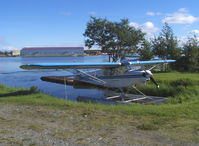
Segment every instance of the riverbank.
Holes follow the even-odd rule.
[[[83,103],[73,102],[55,98],[38,92],[36,88],[33,87],[29,89],[19,89],[7,87],[0,85],[0,121],[1,125],[0,130],[0,144],[21,145],[67,145],[83,144],[86,145],[131,145],[135,144],[154,145],[164,145],[168,144],[179,145],[199,145],[199,117],[198,113],[199,109],[199,99],[194,97],[193,99],[185,100],[180,103],[176,102],[158,105],[141,105],[137,104],[131,105],[114,105],[110,106],[98,104]],[[159,75],[158,73],[157,78],[165,77],[172,78],[171,74],[167,76],[165,74]],[[198,74],[189,76],[192,78],[198,76]],[[198,85],[191,85],[195,88]]]

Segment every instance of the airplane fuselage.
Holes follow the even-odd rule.
[[[149,79],[149,76],[146,75],[144,71],[129,71],[121,75],[113,75],[109,76],[105,75],[97,76],[97,79],[99,79],[99,81],[97,81],[92,78],[90,78],[86,76],[78,77],[78,80],[84,82],[95,85],[100,86],[108,87],[113,88],[121,88],[131,86],[142,85],[146,83]]]

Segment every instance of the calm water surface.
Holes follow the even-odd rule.
[[[24,70],[19,68],[20,65],[32,63],[53,62],[107,62],[109,57],[105,56],[86,56],[84,57],[0,57],[0,84],[2,84],[13,87],[21,87],[28,88],[32,86],[37,86],[42,92],[61,98],[66,98],[70,100],[75,100],[80,96],[84,96],[93,98],[97,98],[104,97],[104,93],[102,90],[98,89],[76,89],[71,86],[64,86],[64,85],[47,82],[41,81],[40,78],[42,76],[57,76],[70,75],[72,74],[64,70],[36,70],[30,71]]]

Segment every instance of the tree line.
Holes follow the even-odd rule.
[[[0,56],[11,56],[12,55],[12,51],[0,51]]]
[[[182,71],[195,72],[199,72],[199,43],[195,34],[191,37],[188,37],[187,41],[183,45],[179,45],[179,42],[172,29],[167,23],[165,23],[159,35],[151,39],[147,39],[145,33],[140,29],[129,25],[129,19],[122,19],[118,22],[113,22],[106,19],[91,17],[88,23],[85,31],[83,35],[85,36],[85,46],[90,48],[96,45],[100,47],[102,52],[107,53],[111,57],[114,62],[124,57],[128,54],[137,53],[141,55],[140,60],[151,60],[155,56],[156,56],[162,59],[173,59],[177,60],[176,62],[171,64],[170,68],[175,70]]]

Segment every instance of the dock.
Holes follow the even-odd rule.
[[[77,100],[83,102],[87,102],[107,104],[137,104],[135,103],[142,104],[160,104],[166,102],[166,101],[168,98],[163,97],[151,96],[147,96],[143,97],[142,95],[128,94],[127,95],[123,100],[118,96],[120,95],[116,96],[101,98],[94,98],[83,96],[79,96]]]
[[[132,94],[125,94],[125,98],[122,100],[119,95],[117,96],[109,96],[105,99],[110,100],[111,100],[115,101],[119,103],[134,103],[149,104],[160,104],[166,102],[167,99],[169,99],[165,97],[151,96],[147,96]]]
[[[100,103],[113,103],[126,104],[133,103],[150,104],[159,104],[164,103],[167,99],[166,97],[148,96],[139,95],[131,94],[125,94],[125,98],[121,99],[120,94],[115,91],[110,91],[112,92],[105,93],[105,98],[96,98],[82,97],[82,96],[78,98],[78,101]],[[95,89],[101,87],[99,88],[103,88],[105,87],[98,86],[98,87],[91,84],[90,84],[76,80],[71,76],[45,76],[41,77],[41,80],[44,81],[55,83],[72,86],[77,89]]]

